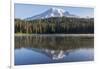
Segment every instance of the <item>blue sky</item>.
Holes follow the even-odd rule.
[[[55,6],[45,5],[41,5],[27,4],[18,4],[16,3],[14,8],[16,9],[14,9],[15,13],[15,18],[19,18],[23,19],[29,17],[39,14],[40,14],[45,11],[49,9],[50,8],[54,7],[64,9],[64,10],[69,12],[71,14],[77,15],[83,17],[89,16],[90,17],[94,17],[94,9],[92,8],[79,7],[75,7],[61,6]]]

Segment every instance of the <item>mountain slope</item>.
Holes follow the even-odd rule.
[[[28,20],[32,20],[37,19],[41,19],[53,17],[64,17],[62,16],[69,17],[78,17],[75,15],[71,14],[68,12],[62,9],[56,8],[51,8],[46,11],[38,15],[33,16],[25,19]]]

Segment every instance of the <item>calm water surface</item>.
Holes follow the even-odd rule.
[[[86,38],[86,36],[80,37],[76,36],[78,37],[66,36],[15,36],[15,53],[14,51],[15,59],[15,65],[21,65],[36,64],[54,63],[65,62],[69,62],[84,61],[90,61],[94,60],[94,38],[92,37],[87,36]]]

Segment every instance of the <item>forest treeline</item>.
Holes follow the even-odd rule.
[[[15,27],[15,33],[19,33],[30,34],[86,34],[90,33],[88,34],[94,33],[94,18],[78,18],[64,17],[50,17],[52,18],[41,19],[31,20],[27,20],[15,19],[15,25],[14,23]]]

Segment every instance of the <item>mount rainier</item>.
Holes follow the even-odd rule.
[[[30,17],[26,18],[26,20],[30,20],[41,19],[53,17],[64,17],[62,16],[67,17],[78,17],[78,16],[71,14],[68,12],[62,9],[56,8],[51,8],[46,11],[40,14]]]

